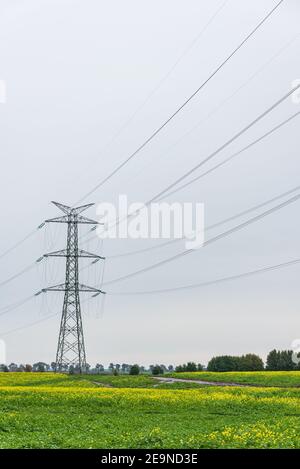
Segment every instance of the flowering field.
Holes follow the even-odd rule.
[[[156,388],[151,381],[148,388],[128,387],[104,387],[96,384],[94,378],[74,377],[44,373],[2,373],[0,377],[0,448],[173,448],[252,448],[256,447],[293,448],[300,447],[300,389],[284,388],[199,387],[190,389]],[[142,383],[141,376],[131,382]]]
[[[168,376],[176,378],[199,380],[214,382],[220,382],[242,384],[261,386],[272,386],[289,387],[300,386],[300,371],[260,371],[256,372],[250,371],[252,372],[192,372],[172,373],[168,373]]]

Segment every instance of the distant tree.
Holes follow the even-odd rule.
[[[131,366],[130,369],[129,374],[132,375],[138,375],[140,372],[140,368],[138,364],[135,364]]]
[[[95,368],[96,368],[98,374],[104,372],[104,368],[102,364],[97,363]]]
[[[204,370],[204,366],[202,364],[198,363],[197,366],[197,371],[203,371]]]
[[[199,364],[198,366],[195,362],[189,362],[186,364],[184,364],[176,366],[175,371],[178,372],[196,372],[198,369]]]
[[[274,349],[268,354],[266,362],[266,369],[272,371],[278,370],[279,368],[279,364],[280,352]]]
[[[130,367],[131,366],[125,363],[124,362],[121,366],[121,369],[123,373],[129,372]]]
[[[175,372],[179,373],[184,371],[184,369],[182,365],[179,365],[175,367]]]
[[[151,371],[153,376],[154,375],[159,375],[164,373],[164,369],[160,366],[162,365],[153,365]]]
[[[25,372],[32,372],[32,366],[30,364],[26,364],[25,367]]]
[[[207,368],[208,371],[216,371],[220,372],[231,371],[258,371],[263,370],[263,362],[259,356],[252,354],[248,354],[241,356],[223,356],[213,357],[209,362]]]
[[[14,363],[12,363],[8,365],[8,368],[10,372],[17,372],[18,370],[18,365]]]
[[[42,362],[38,362],[34,364],[33,365],[33,371],[36,372],[43,372],[47,371],[48,368],[49,370],[49,365],[45,364],[47,363]]]
[[[145,367],[143,366],[141,366],[139,367],[140,373],[144,373],[145,371]]]
[[[197,371],[197,367],[196,363],[192,362],[188,362],[186,366],[186,370],[185,371],[189,372],[193,372]]]
[[[293,370],[296,368],[296,364],[292,361],[293,351],[289,350],[285,350],[280,352],[280,359],[279,366],[280,370],[285,371]]]
[[[70,375],[74,375],[75,373],[75,369],[74,365],[70,365],[69,367],[68,374]]]
[[[113,374],[114,368],[114,364],[112,363],[110,363],[108,368]]]
[[[247,354],[240,357],[240,362],[238,366],[238,367],[240,371],[262,371],[264,368],[264,364],[261,358],[258,356],[254,354]]]
[[[0,364],[0,371],[3,372],[9,372],[9,369],[6,364]]]
[[[174,366],[173,365],[169,365],[168,367],[168,371],[171,372],[175,371],[174,370]]]
[[[292,356],[293,358],[293,352],[289,350],[279,351],[278,351],[274,349],[268,354],[266,364],[266,369],[272,371],[285,371],[294,370],[300,368],[293,361]]]
[[[25,372],[25,366],[22,364],[20,364],[18,368],[18,372]]]

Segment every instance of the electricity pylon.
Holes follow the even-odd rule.
[[[53,291],[64,291],[64,298],[57,350],[56,357],[56,371],[65,371],[71,365],[81,373],[86,371],[86,355],[82,322],[80,302],[80,292],[92,292],[94,297],[104,292],[96,288],[84,285],[79,283],[79,258],[93,258],[95,263],[104,257],[79,249],[78,244],[78,224],[86,224],[95,225],[99,222],[79,215],[85,210],[95,204],[89,204],[74,208],[55,202],[51,202],[66,214],[63,216],[45,220],[46,223],[67,223],[67,245],[66,249],[45,254],[43,257],[66,257],[66,263],[65,283],[60,284],[43,289],[42,292]]]

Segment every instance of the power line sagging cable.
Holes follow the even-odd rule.
[[[286,262],[250,271],[213,280],[199,283],[175,287],[161,289],[151,290],[137,291],[113,292],[106,292],[109,296],[140,295],[157,294],[168,293],[176,291],[180,291],[199,288],[213,285],[220,284],[226,282],[240,279],[268,272],[273,271],[287,267],[293,266],[300,263],[300,258],[299,258]]]
[[[278,205],[234,227],[214,237],[209,239],[203,243],[202,247],[205,247],[244,228],[249,225],[260,220],[265,217],[275,212],[300,199],[300,194],[297,195]],[[168,263],[178,259],[195,251],[195,249],[188,249],[175,255],[153,264],[134,272],[132,272],[124,276],[113,279],[103,284],[105,286],[125,280],[147,272],[162,266]]]
[[[256,32],[270,17],[279,7],[283,2],[285,0],[280,0],[264,17],[255,27],[226,58],[192,94],[169,116],[147,139],[132,153],[124,160],[107,176],[98,183],[80,199],[75,203],[77,204],[82,202],[112,178],[117,173],[130,161],[137,155],[181,112],[193,99],[230,60]]]
[[[297,186],[274,197],[249,208],[244,210],[224,219],[207,226],[204,231],[206,232],[241,217],[259,209],[293,193],[300,190],[300,185]],[[186,238],[182,238],[172,239],[159,244],[154,246],[149,247],[142,249],[130,251],[106,257],[108,260],[120,258],[139,254],[162,248],[177,243],[181,242]]]

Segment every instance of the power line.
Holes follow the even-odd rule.
[[[283,268],[292,266],[300,263],[300,258],[279,264],[274,265],[265,267],[259,269],[246,272],[242,273],[209,281],[170,288],[159,289],[153,290],[135,291],[117,292],[107,292],[107,294],[111,296],[138,295],[157,294],[168,293],[176,291],[180,291],[190,289],[194,289],[214,285],[234,280],[236,280],[272,271]]]
[[[17,273],[5,280],[1,282],[0,283],[0,287],[4,286],[5,285],[19,277],[29,271],[33,269],[38,261],[35,261],[35,262],[29,265]]]
[[[30,300],[34,298],[34,294],[30,296],[26,297],[21,300],[18,301],[6,306],[7,307],[2,307],[0,310],[0,316],[4,315],[8,313],[17,309]]]
[[[225,0],[218,8],[213,14],[201,30],[196,36],[188,45],[170,68],[166,74],[162,77],[156,85],[150,92],[143,101],[121,127],[117,131],[112,137],[102,150],[102,154],[119,136],[128,126],[146,105],[152,97],[160,89],[163,84],[170,76],[177,67],[182,60],[195,45],[210,25],[215,19],[228,2],[230,0]]]
[[[51,315],[28,324],[27,325],[18,327],[2,333],[1,331],[1,336],[9,335],[10,334],[33,326],[50,319],[58,315],[58,313],[54,313],[56,314]]]
[[[300,115],[300,110],[288,118],[257,139],[252,142],[224,160],[208,170],[182,185],[176,188],[172,191],[168,193],[163,196],[164,198],[174,194],[192,184],[200,179],[206,175],[212,172],[225,164],[260,142],[264,139],[269,136],[294,119]],[[159,200],[161,199],[156,199]]]
[[[129,118],[119,129],[105,147],[103,151],[113,143],[116,139],[145,106],[149,101],[152,96],[157,92],[165,81],[166,81],[182,60],[197,42],[204,33],[209,26],[218,15],[228,2],[228,0],[225,0],[220,6],[213,14],[206,24],[197,35],[185,49],[168,71],[164,76],[152,90],[138,108],[134,112]],[[35,234],[36,234],[37,230],[33,230],[27,235],[10,248],[5,251],[0,255],[0,259],[2,258],[14,250]]]
[[[42,224],[36,229],[27,234],[26,236],[12,246],[1,254],[0,256],[0,260],[1,259],[18,247],[21,245],[35,234],[36,234],[38,230],[44,226],[44,224]]]
[[[246,215],[247,214],[259,209],[293,193],[300,190],[300,185],[293,188],[267,200],[229,217],[206,227],[204,231],[206,232],[236,219]],[[186,238],[184,237],[182,238],[172,239],[155,246],[153,246],[142,249],[130,251],[123,253],[110,256],[105,256],[108,260],[125,257],[138,254],[143,253],[181,242]]]
[[[104,178],[80,199],[76,203],[80,203],[92,194],[102,186],[108,181],[131,160],[155,138],[181,111],[210,81],[227,63],[243,46],[270,17],[277,9],[283,2],[285,0],[280,0],[255,27],[217,68],[212,72],[209,76],[169,117],[132,153],[121,163],[107,176]]]
[[[121,219],[120,218],[115,222],[110,225],[107,229],[113,227],[130,218],[138,215],[141,210],[148,206],[153,202],[156,202],[162,199],[162,196],[166,196],[170,194],[170,190],[197,170],[220,153],[223,150],[232,143],[245,133],[256,124],[270,113],[277,107],[281,104],[298,89],[300,88],[300,84],[298,84],[268,108],[264,112],[260,114],[253,120],[239,131],[223,144],[207,156],[191,169],[185,173],[176,180],[145,203],[142,209],[137,210],[133,213],[127,215]],[[278,128],[291,120],[299,114],[297,113],[292,116],[285,122],[279,124]],[[257,143],[268,135],[268,133],[253,143],[253,145]],[[275,128],[269,132],[271,133],[277,129]],[[249,145],[242,150],[242,151],[246,150]],[[237,156],[236,154],[231,157]]]
[[[289,97],[298,89],[300,88],[300,83],[292,89],[257,117],[244,127],[232,137],[210,154],[202,160],[196,165],[191,169],[181,176],[167,187],[146,203],[148,204],[156,200],[160,200],[161,196],[167,193],[174,187],[193,173],[206,163],[212,159],[223,150],[256,124],[270,113],[277,107],[281,104]]]
[[[225,98],[216,106],[203,118],[195,124],[195,125],[182,135],[174,142],[169,145],[159,157],[160,158],[164,157],[172,148],[176,146],[199,127],[200,124],[202,124],[208,120],[236,95],[240,91],[247,85],[272,62],[281,55],[283,51],[290,47],[292,43],[299,39],[300,35],[297,34],[290,40],[278,51],[260,67],[245,81],[238,87],[235,91]],[[146,168],[149,167],[150,161],[146,166]],[[132,176],[129,177],[132,179]]]
[[[300,198],[300,193],[284,202],[236,226],[208,240],[203,243],[202,247],[206,247],[206,246],[223,238],[230,235],[235,232],[240,230],[253,223],[275,212],[296,201]],[[141,274],[162,266],[168,263],[178,259],[182,257],[196,251],[193,249],[189,249],[175,255],[151,265],[134,272],[128,274],[124,276],[108,281],[103,284],[105,286],[134,277]]]

